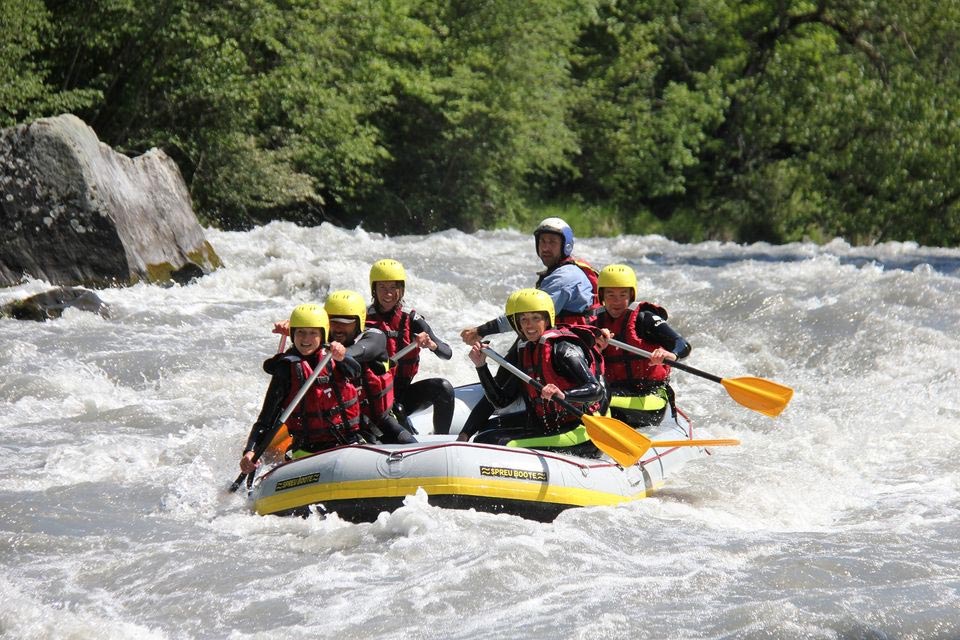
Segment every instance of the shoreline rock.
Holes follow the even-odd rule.
[[[17,285],[27,275],[58,285],[78,285],[90,287],[123,286],[145,281],[158,284],[189,281],[223,266],[196,218],[187,188],[175,163],[162,150],[152,149],[132,159],[101,143],[92,129],[76,116],[67,114],[5,129],[0,136],[0,286]]]

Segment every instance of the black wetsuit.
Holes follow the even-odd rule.
[[[394,390],[395,398],[395,410],[401,415],[401,421],[405,421],[407,415],[433,404],[433,431],[437,434],[449,434],[455,407],[455,395],[453,387],[448,380],[441,378],[433,378],[412,380],[408,378],[396,377]],[[414,311],[410,311],[410,330],[411,336],[426,332],[438,347],[433,353],[442,360],[449,360],[452,356],[452,350],[448,343],[437,337],[424,318]],[[385,320],[375,304],[368,309],[368,320]],[[407,345],[397,344],[398,350]]]
[[[691,345],[677,332],[667,324],[665,318],[650,310],[641,310],[637,313],[634,325],[637,336],[644,341],[660,346],[675,354],[678,361],[687,357],[692,350]],[[661,394],[665,393],[668,404],[674,406],[674,393],[667,380],[653,380],[646,382],[632,383],[607,379],[611,395],[622,396],[633,396],[657,394],[659,389]],[[648,412],[611,407],[611,416],[636,427],[644,427],[659,423],[666,409]],[[606,310],[601,309],[597,316],[599,320]],[[669,365],[669,360],[665,360],[664,364]]]
[[[388,360],[386,343],[386,335],[378,329],[368,328],[358,335],[353,343],[346,348],[347,355],[357,361],[361,367],[369,367],[373,369],[374,373],[381,374],[385,372],[385,364]],[[371,419],[364,414],[362,431],[367,439],[378,440],[384,443],[406,443],[417,442],[411,433],[402,426],[390,410],[377,419]],[[359,370],[353,383],[360,388],[362,376]]]

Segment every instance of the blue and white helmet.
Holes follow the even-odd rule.
[[[563,239],[563,256],[568,257],[572,254],[574,243],[574,236],[571,227],[562,219],[558,217],[550,217],[543,220],[537,227],[534,232],[535,242],[535,250],[539,248],[539,240],[540,234],[546,232],[560,235]]]

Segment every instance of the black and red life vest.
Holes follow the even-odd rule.
[[[671,369],[666,364],[652,365],[648,359],[613,346],[609,344],[603,352],[606,380],[613,386],[639,390],[654,383],[668,382]],[[619,318],[614,318],[603,309],[597,314],[594,320],[595,327],[609,329],[615,339],[650,352],[661,346],[644,339],[636,333],[637,316],[644,311],[652,312],[666,320],[667,312],[661,307],[650,302],[634,301]]]
[[[294,440],[295,447],[311,447],[341,444],[359,430],[360,407],[358,389],[342,375],[334,362],[330,362],[323,373],[316,378],[312,387],[304,396],[297,410],[290,414],[286,422],[287,428]],[[305,359],[291,360],[291,387],[284,405],[289,405],[313,372],[311,365]]]
[[[593,295],[592,302],[584,312],[576,313],[565,310],[556,309],[555,325],[564,324],[569,325],[584,324],[601,308],[598,283],[599,271],[588,262],[580,258],[568,256],[559,261],[556,265],[540,273],[536,284],[538,288],[545,277],[562,266],[572,264],[578,267],[584,274],[590,283]]]
[[[400,350],[415,340],[412,327],[412,321],[417,313],[412,309],[408,312],[402,310],[401,305],[397,304],[390,312],[378,312],[375,306],[368,307],[366,326],[376,328],[382,331],[387,336],[387,356],[392,357]],[[416,347],[401,358],[396,364],[396,368],[393,372],[394,381],[400,388],[410,383],[419,370],[420,360],[420,348]]]
[[[561,340],[571,342],[582,348],[592,373],[599,379],[603,373],[602,360],[596,356],[592,347],[587,344],[574,332],[566,328],[550,328],[535,342],[520,342],[518,346],[518,367],[531,377],[545,385],[554,383],[562,392],[580,386],[577,382],[562,376],[556,369],[552,360],[554,343]],[[576,427],[580,422],[579,417],[565,409],[558,402],[543,400],[538,389],[531,385],[527,384],[523,387],[529,404],[546,433],[556,433]],[[586,413],[594,413],[600,409],[601,402],[597,401],[588,405],[579,407]]]
[[[385,372],[377,373],[374,369],[380,366],[363,363],[361,377],[361,409],[363,414],[372,420],[377,421],[392,409],[394,402],[394,370],[389,368],[389,362],[385,366]]]

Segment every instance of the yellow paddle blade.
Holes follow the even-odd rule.
[[[283,424],[273,438],[262,456],[267,463],[272,463],[283,459],[283,456],[290,447],[292,443],[292,439],[285,424]]]
[[[621,466],[626,467],[634,465],[651,446],[651,440],[636,431],[628,425],[616,419],[602,416],[582,415],[582,421],[587,430],[587,434],[597,447],[616,461]]]
[[[732,379],[722,379],[720,382],[735,401],[742,405],[771,417],[775,417],[781,413],[789,402],[793,394],[793,389],[765,379],[753,377],[740,377]]]

